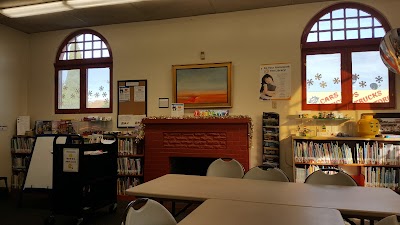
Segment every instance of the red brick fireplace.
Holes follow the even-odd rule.
[[[145,154],[144,171],[145,181],[151,180],[166,174],[170,173],[170,157],[211,158],[233,158],[239,161],[244,167],[246,171],[249,169],[249,144],[250,118],[196,118],[178,119],[158,118],[147,118],[143,120],[145,135]]]

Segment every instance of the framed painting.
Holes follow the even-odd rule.
[[[232,107],[231,100],[231,62],[224,63],[195,64],[185,65],[172,65],[173,81],[173,99],[175,103],[184,103],[185,108],[228,108]]]

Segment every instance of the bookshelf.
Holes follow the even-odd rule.
[[[35,137],[31,136],[18,135],[11,138],[11,144],[12,171],[11,184],[11,189],[16,190],[20,190],[23,184],[27,171],[30,162],[33,146],[35,141]]]
[[[304,137],[292,136],[293,163],[293,174],[296,182],[303,182],[308,175],[314,171],[322,167],[333,167],[342,169],[345,171],[352,171],[350,173],[360,186],[377,187],[382,187],[391,188],[400,194],[400,138],[373,138],[351,137]]]
[[[118,199],[129,199],[125,192],[125,190],[131,187],[135,186],[144,182],[143,170],[144,166],[144,140],[137,140],[136,136],[132,135],[128,136],[118,136],[118,155],[117,160],[118,168],[117,189]]]
[[[279,137],[279,114],[272,112],[263,112],[262,133],[263,137],[262,139],[263,143],[262,156],[262,165],[269,165],[275,167],[279,167],[280,146]]]

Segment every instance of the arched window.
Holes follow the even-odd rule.
[[[395,95],[394,74],[390,73],[380,58],[379,45],[382,38],[391,27],[383,16],[375,10],[367,6],[356,3],[338,3],[323,10],[313,17],[304,30],[301,41],[302,45],[302,108],[306,110],[346,110],[369,109],[387,109],[395,107]]]
[[[58,51],[55,66],[55,113],[112,113],[112,67],[113,63],[111,50],[107,42],[104,37],[95,31],[86,29],[84,30],[79,30],[69,35],[63,42]]]

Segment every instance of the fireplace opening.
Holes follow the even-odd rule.
[[[173,174],[195,175],[205,176],[207,171],[208,166],[215,160],[218,158],[213,158],[191,157],[171,157],[169,158],[170,166],[170,173]]]

